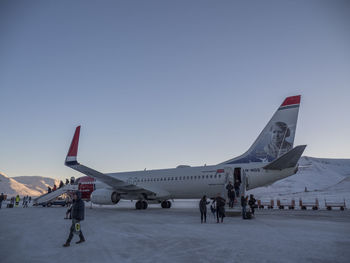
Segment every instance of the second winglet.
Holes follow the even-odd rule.
[[[67,156],[65,162],[66,165],[73,165],[78,164],[77,159],[78,148],[80,132],[81,125],[77,126],[71,143]]]

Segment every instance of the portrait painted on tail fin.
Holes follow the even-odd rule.
[[[295,134],[300,101],[300,95],[286,98],[257,138],[247,152],[240,156],[225,162],[227,164],[261,162],[271,162],[289,151],[293,148]]]

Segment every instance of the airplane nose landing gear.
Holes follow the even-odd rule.
[[[135,208],[138,210],[143,209],[147,209],[148,205],[149,204],[145,201],[137,201],[135,205]]]

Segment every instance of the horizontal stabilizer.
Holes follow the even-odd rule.
[[[272,170],[282,170],[287,168],[291,168],[296,166],[298,162],[306,147],[306,145],[301,145],[294,148],[277,159],[262,168]]]

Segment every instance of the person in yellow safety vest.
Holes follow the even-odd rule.
[[[20,199],[19,195],[17,195],[15,201],[16,199],[16,207],[17,207],[20,201]]]

